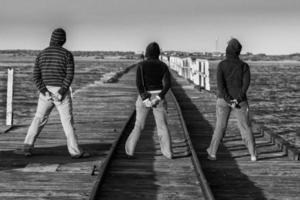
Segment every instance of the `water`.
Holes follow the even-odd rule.
[[[267,130],[277,134],[293,145],[300,142],[296,139],[296,135],[299,134],[300,128],[300,62],[249,62],[251,74],[251,84],[248,93],[248,97],[252,115],[252,119],[256,122],[264,126]],[[213,91],[216,91],[216,71],[218,62],[210,62],[210,76]]]
[[[296,134],[299,134],[300,126],[300,62],[250,62],[251,78],[251,84],[248,93],[249,103],[251,108],[252,118],[254,121],[266,127],[270,131],[277,134],[282,137],[287,141],[295,145],[300,140],[296,141]],[[19,125],[24,124],[28,124],[34,115],[36,108],[38,94],[35,86],[32,81],[33,61],[14,60],[14,62],[1,62],[0,67],[0,123],[2,126],[5,122],[6,89],[7,67],[14,67],[15,71],[14,92],[14,123]],[[72,87],[75,91],[101,78],[105,73],[122,70],[138,61],[132,60],[100,60],[76,59],[76,72]],[[212,90],[216,91],[216,70],[218,62],[210,62],[210,74]]]
[[[13,62],[5,62],[1,61],[0,68],[0,126],[5,124],[6,95],[7,67],[13,67],[15,72],[14,81],[14,101],[13,105],[14,115],[14,124],[21,125],[28,124],[31,120],[36,110],[37,101],[38,93],[36,88],[32,80],[33,62],[34,59],[30,62],[26,60],[26,61],[20,59]],[[106,60],[84,59],[77,59],[75,66],[75,76],[72,85],[72,90],[74,91],[98,80],[106,73],[119,71],[124,69],[129,66],[137,62],[137,60]]]

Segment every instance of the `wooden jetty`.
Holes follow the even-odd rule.
[[[33,157],[27,158],[13,153],[14,150],[22,145],[28,126],[15,128],[8,133],[0,135],[0,199],[6,200],[15,199],[25,200],[44,199],[64,199],[77,200],[88,199],[94,184],[97,180],[98,170],[107,156],[113,144],[123,129],[129,116],[133,113],[136,96],[135,79],[135,75],[134,70],[126,74],[118,83],[108,84],[97,82],[77,91],[73,100],[73,110],[75,118],[75,126],[81,147],[92,153],[92,158],[80,159],[71,159],[68,153],[66,145],[66,141],[57,111],[54,109],[47,124],[37,140],[36,147]]]
[[[217,156],[217,161],[210,161],[206,159],[206,149],[209,145],[215,124],[215,114],[216,96],[209,92],[202,90],[201,92],[197,89],[188,81],[173,73],[173,91],[180,105],[188,130],[206,177],[215,199],[272,199],[276,199],[280,200],[284,199],[295,200],[300,198],[300,167],[299,162],[290,160],[283,149],[271,140],[270,136],[265,136],[259,129],[254,127],[257,150],[259,160],[256,162],[250,162],[250,156],[246,148],[242,141],[234,116],[230,118],[226,134],[219,149]]]
[[[208,92],[198,90],[188,81],[173,73],[173,83],[172,90],[167,94],[168,108],[168,121],[175,153],[175,159],[170,160],[162,156],[159,147],[153,115],[149,115],[146,125],[136,149],[136,158],[128,159],[124,152],[124,143],[133,126],[134,120],[134,107],[137,94],[135,86],[135,67],[114,83],[107,83],[97,82],[77,91],[74,100],[75,125],[80,144],[84,149],[92,153],[92,157],[84,159],[71,159],[67,151],[66,142],[57,112],[53,112],[47,125],[38,139],[33,157],[28,158],[12,153],[15,149],[21,146],[28,127],[20,127],[0,136],[0,199],[8,200],[13,199],[91,199],[149,199],[153,200],[194,199],[279,199],[299,200],[300,190],[300,169],[299,162],[289,160],[286,152],[276,145],[257,128],[255,132],[255,136],[259,155],[259,161],[251,162],[247,151],[241,140],[234,118],[230,119],[228,130],[219,151],[217,161],[207,161],[205,152],[213,132],[215,120],[215,96]]]
[[[168,104],[168,122],[173,143],[174,159],[170,160],[161,155],[153,113],[149,114],[145,127],[135,152],[135,158],[129,159],[125,156],[124,147],[125,142],[134,124],[134,118],[130,121],[119,142],[108,166],[103,170],[103,174],[99,178],[99,184],[95,188],[94,193],[91,199],[121,199],[150,199],[164,200],[179,199],[214,199],[208,186],[202,171],[196,154],[191,145],[188,141],[190,140],[180,111],[176,100],[171,91],[170,91],[166,97]]]

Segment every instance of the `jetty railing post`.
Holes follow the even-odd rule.
[[[182,59],[182,63],[183,75],[184,78],[187,79],[186,72],[187,72],[187,68],[185,66],[185,60]]]
[[[13,84],[14,74],[14,70],[13,68],[9,68],[8,71],[7,88],[7,98],[6,115],[6,126],[7,126],[11,127],[13,124]]]
[[[169,59],[162,57],[162,60],[167,60],[171,69],[177,72],[178,75],[192,82],[196,85],[199,90],[203,89],[208,90],[210,90],[209,69],[209,64],[208,60],[202,59],[198,59],[194,60],[193,61],[191,57],[183,58],[172,56],[171,55]]]
[[[196,84],[198,88],[198,90],[202,91],[201,90],[201,76],[199,72],[200,72],[201,68],[201,64],[197,58],[195,61],[195,68],[194,72],[195,74]]]
[[[204,67],[205,81],[205,90],[206,90],[210,91],[210,87],[209,72],[209,63],[206,59],[204,62],[205,68]]]
[[[200,88],[202,88],[203,90],[204,86],[204,65],[202,60],[199,62],[201,63],[200,72],[201,79],[200,84]]]
[[[186,74],[188,74],[188,70],[186,62],[187,61],[183,59],[182,62],[183,62],[184,76],[185,79],[188,79],[188,75]]]

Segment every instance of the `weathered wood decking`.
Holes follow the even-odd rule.
[[[215,106],[216,96],[205,91],[200,92],[185,80],[173,74],[174,79],[173,90],[182,109],[183,114],[192,141],[196,150],[205,174],[214,195],[216,199],[276,199],[280,200],[285,199],[300,199],[300,167],[299,162],[289,160],[285,153],[257,130],[255,132],[256,143],[259,155],[259,161],[255,162],[250,162],[250,157],[246,148],[242,141],[233,116],[231,117],[223,143],[220,147],[217,155],[218,161],[211,161],[207,160],[205,150],[208,146],[212,135],[215,123]]]
[[[74,160],[69,157],[67,150],[65,138],[57,112],[53,112],[48,123],[37,141],[35,155],[29,158],[13,154],[14,150],[22,145],[28,127],[19,127],[6,134],[0,134],[0,199],[8,200],[13,199],[88,199],[97,180],[99,172],[108,155],[133,111],[136,98],[135,79],[135,69],[132,69],[120,79],[119,83],[109,84],[96,83],[77,91],[74,100],[74,109],[76,130],[81,146],[92,154],[92,158]],[[227,133],[219,150],[217,161],[207,161],[205,149],[210,141],[215,121],[215,97],[207,92],[200,92],[185,80],[174,74],[173,91],[181,107],[190,137],[213,193],[216,199],[299,199],[300,192],[300,169],[299,162],[290,161],[283,151],[256,130],[255,134],[259,156],[259,162],[251,162],[246,148],[243,144],[236,127],[234,117],[230,119]],[[161,155],[157,138],[153,116],[149,115],[148,122],[137,147],[137,159],[127,159],[124,155],[124,140],[132,127],[132,123],[126,128],[114,155],[109,170],[105,173],[105,178],[97,194],[97,199],[205,199],[194,169],[191,157],[186,157],[187,144],[184,140],[183,126],[180,122],[179,113],[172,98],[168,94],[169,108],[169,123],[177,158],[173,160],[168,160]]]
[[[97,170],[104,161],[110,149],[112,144],[116,139],[125,124],[128,117],[134,110],[134,102],[136,98],[136,90],[134,86],[134,70],[125,75],[118,83],[110,84],[106,84],[96,83],[82,89],[77,90],[73,102],[76,132],[79,137],[79,144],[86,150],[92,153],[92,157],[84,159],[71,159],[67,151],[66,141],[59,118],[58,112],[54,109],[48,122],[37,141],[33,157],[27,158],[13,153],[14,150],[22,145],[28,127],[19,127],[6,134],[0,134],[0,199],[6,200],[13,199],[28,199],[32,200],[37,199],[68,199],[72,200],[79,199],[88,199],[97,177]]]
[[[137,146],[134,159],[129,159],[125,157],[124,146],[125,142],[134,125],[134,120],[131,121],[131,125],[125,131],[124,135],[121,139],[110,165],[107,170],[102,184],[99,189],[95,199],[121,199],[147,199],[151,200],[155,199],[159,200],[184,199],[207,199],[206,195],[203,191],[197,178],[195,166],[193,164],[192,158],[189,154],[189,147],[186,142],[186,138],[184,134],[184,130],[180,120],[180,116],[173,98],[170,93],[166,97],[168,104],[168,122],[173,142],[174,155],[174,159],[170,160],[162,156],[155,126],[155,122],[152,112],[150,112],[146,123],[145,130],[142,132],[141,137]]]

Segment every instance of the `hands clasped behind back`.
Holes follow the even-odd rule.
[[[46,92],[44,96],[47,101],[61,102],[62,100],[62,95],[61,95],[58,93],[56,93]]]
[[[233,101],[232,99],[228,105],[232,108],[237,108],[237,109],[241,108],[237,99],[233,99]]]
[[[41,93],[42,97],[46,100],[48,101],[52,101],[53,103],[60,104],[63,100],[65,97],[70,91],[66,91],[68,92],[66,94],[62,96],[58,91],[59,91],[60,87],[48,86],[47,87],[48,91],[44,94]]]
[[[161,98],[158,96],[154,96],[156,97],[151,96],[151,97],[144,100],[143,101],[143,105],[144,103],[145,107],[150,108],[150,107],[154,108],[161,102]]]

